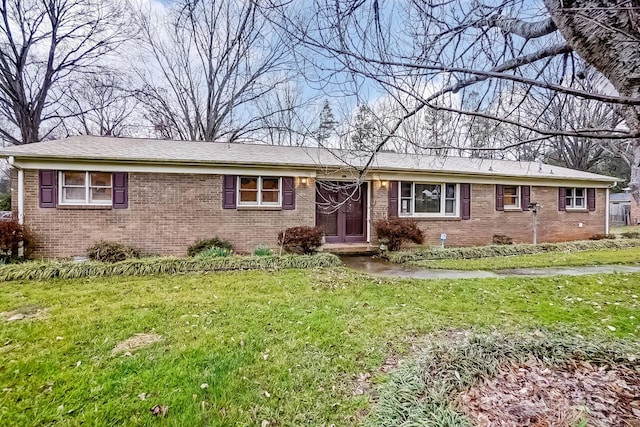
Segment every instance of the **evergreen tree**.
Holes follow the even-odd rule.
[[[316,137],[319,143],[322,144],[328,140],[334,133],[337,125],[337,121],[335,119],[330,105],[328,100],[325,100],[323,107],[320,114],[320,123],[318,128],[316,132]]]

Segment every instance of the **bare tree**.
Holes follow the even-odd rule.
[[[232,0],[182,0],[172,4],[165,16],[153,16],[142,10],[139,18],[149,59],[141,75],[144,85],[140,98],[148,110],[148,117],[162,134],[178,139],[211,141],[223,138],[228,141],[235,141],[259,127],[261,118],[254,107],[254,102],[288,80],[285,51],[277,33],[253,0],[240,2]]]
[[[125,40],[124,9],[115,2],[105,2],[98,0],[3,0],[0,4],[0,112],[12,126],[0,127],[0,134],[14,144],[23,144],[35,142],[41,139],[41,127],[44,122],[61,118],[57,102],[67,88],[67,84],[81,74],[97,71],[99,59],[116,48]]]
[[[450,0],[407,0],[403,2],[386,2],[382,0],[354,0],[337,2],[317,0],[306,20],[290,20],[287,25],[306,49],[308,60],[319,57],[324,68],[332,67],[334,81],[336,75],[355,75],[388,94],[402,93],[413,100],[408,103],[398,99],[406,107],[403,116],[398,118],[376,149],[381,150],[404,122],[424,109],[447,111],[473,118],[480,118],[513,126],[529,136],[508,146],[491,147],[490,150],[502,150],[555,137],[581,137],[612,141],[631,141],[634,149],[631,186],[635,199],[640,202],[640,80],[638,72],[640,68],[640,2],[636,0],[617,0],[606,2],[591,0],[544,0],[543,4],[522,0],[474,1]],[[616,105],[625,118],[626,128],[588,125],[580,128],[550,128],[536,116],[523,117],[516,114],[528,98],[542,98],[551,94],[557,94]],[[606,77],[616,91],[586,91],[571,85],[571,81],[581,71],[574,66],[578,58],[582,58]],[[440,89],[427,93],[415,89],[415,81],[429,82]],[[555,64],[560,73],[549,80],[544,70]],[[458,105],[445,102],[444,94],[455,94],[459,101]],[[466,102],[473,91],[478,94],[476,102]],[[521,99],[515,102],[510,98],[515,92]]]
[[[69,84],[69,89],[62,100],[60,109],[66,117],[62,124],[68,135],[77,134],[108,136],[122,136],[130,134],[134,131],[134,125],[131,120],[139,104],[133,91],[127,89],[133,85],[119,73],[108,72],[110,73],[88,75],[81,79]]]

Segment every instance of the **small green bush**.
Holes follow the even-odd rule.
[[[17,221],[14,220],[10,221],[0,221],[0,258],[4,263],[9,262],[18,258],[18,251],[20,242],[23,242],[23,247],[26,247],[27,241],[26,232],[24,226],[20,224]]]
[[[409,219],[384,219],[378,221],[374,224],[379,241],[387,245],[387,249],[390,251],[398,251],[403,243],[410,241],[419,244],[423,243],[424,239],[424,235],[422,231],[415,220]]]
[[[232,255],[233,251],[229,249],[215,246],[213,246],[204,250],[200,252],[195,256],[203,258],[216,257],[226,257]]]
[[[202,258],[198,257],[186,258],[177,258],[173,257],[132,259],[114,263],[106,263],[89,261],[85,262],[57,262],[45,261],[3,265],[0,266],[0,281],[21,280],[46,280],[56,278],[68,279],[88,277],[129,276],[141,276],[161,274],[179,274],[199,272],[210,272],[244,270],[276,270],[288,268],[304,269],[334,267],[341,265],[340,258],[332,254],[325,253],[314,255],[293,255],[254,257],[239,256]]]
[[[636,239],[640,238],[640,231],[631,231],[627,232],[623,232],[622,234],[623,238],[630,239]]]
[[[136,258],[140,258],[141,254],[141,251],[131,246],[115,242],[100,241],[87,249],[87,255],[91,260],[103,262],[113,263]]]
[[[280,232],[278,235],[278,245],[284,248],[288,252],[299,254],[305,254],[309,255],[315,253],[322,243],[322,232],[318,227],[302,226],[298,226],[296,227],[292,227]]]
[[[204,251],[210,248],[215,247],[226,249],[229,251],[233,251],[233,246],[229,241],[216,237],[207,239],[202,239],[198,240],[188,247],[187,252],[187,256],[195,256]]]
[[[253,251],[253,255],[256,256],[268,256],[272,255],[272,251],[270,250],[272,249],[267,246],[261,245],[256,247]]]
[[[614,234],[596,234],[589,237],[589,240],[597,240],[612,239],[616,239],[616,235]]]

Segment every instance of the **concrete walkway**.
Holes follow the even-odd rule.
[[[478,270],[472,271],[428,269],[395,264],[383,259],[366,256],[345,256],[341,259],[346,266],[374,275],[389,277],[424,279],[464,279],[487,278],[496,278],[514,276],[527,276],[546,277],[560,275],[577,276],[595,274],[628,273],[635,273],[640,272],[640,266],[624,265],[614,265],[544,268],[519,268],[494,271],[496,272]]]

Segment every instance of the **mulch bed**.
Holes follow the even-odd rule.
[[[632,368],[624,366],[600,366],[587,362],[579,362],[561,367],[547,367],[535,361],[522,365],[505,366],[496,376],[485,380],[460,395],[459,400],[462,411],[482,427],[532,426],[539,427],[572,427],[580,425],[599,427],[624,426],[640,427],[640,368],[636,366]]]

